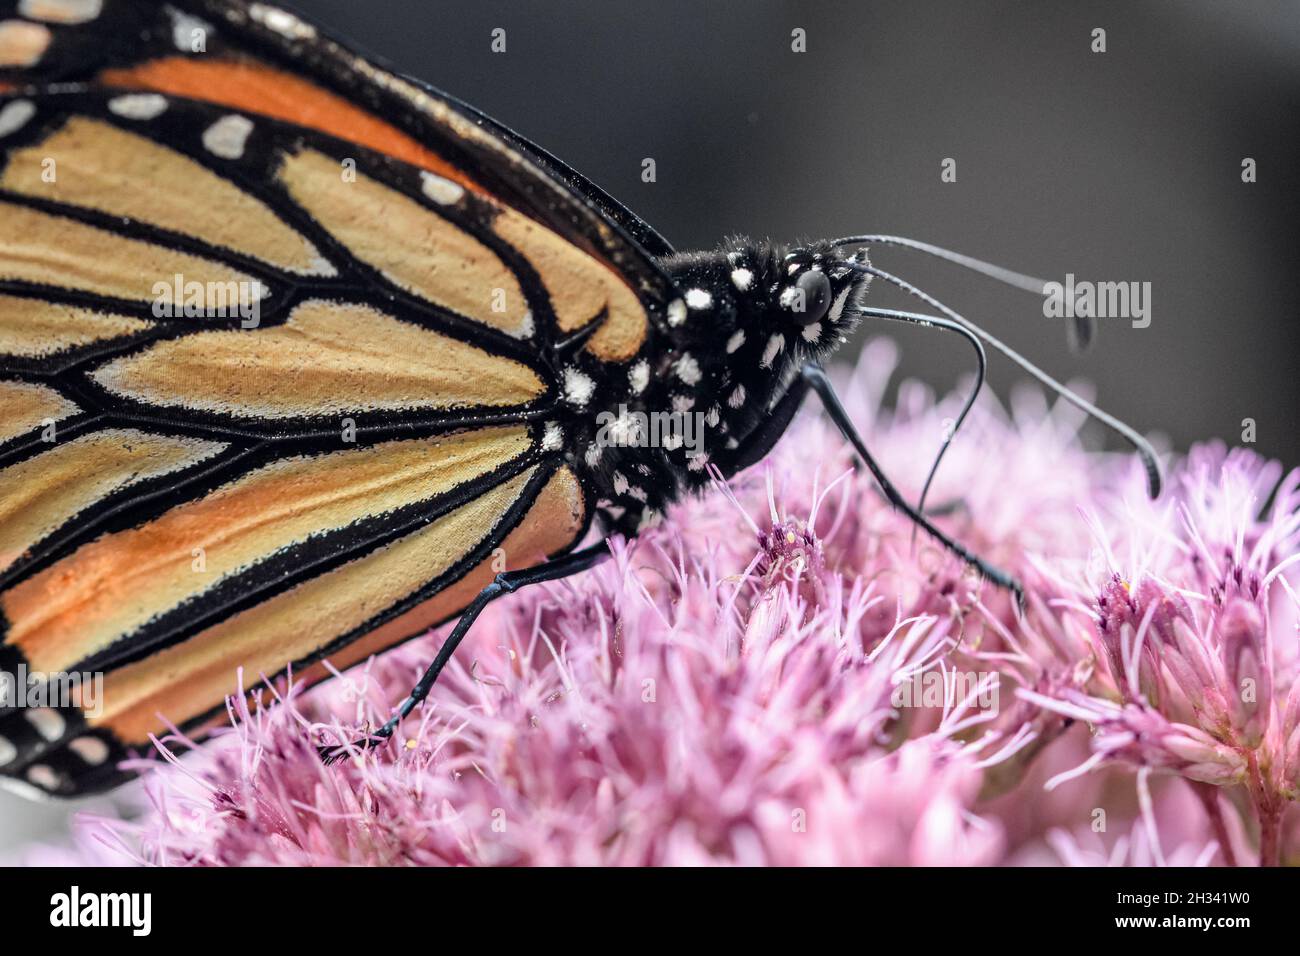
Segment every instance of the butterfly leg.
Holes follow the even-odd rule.
[[[816,363],[808,363],[801,371],[800,380],[819,397],[825,410],[843,435],[852,445],[879,485],[889,503],[925,531],[948,550],[976,568],[982,576],[997,585],[1012,591],[1021,607],[1024,602],[1023,587],[1012,575],[990,564],[947,536],[905,500],[874,459],[833,389],[832,385],[824,370]]]
[[[321,757],[328,763],[347,755],[355,748],[365,749],[378,746],[391,737],[398,726],[430,692],[440,674],[483,609],[495,599],[530,585],[562,579],[589,569],[609,557],[609,546],[604,541],[592,546],[530,568],[499,573],[464,610],[452,631],[419,681],[392,717],[369,737],[355,742],[352,746],[320,747]]]

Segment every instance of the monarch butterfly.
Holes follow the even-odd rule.
[[[679,254],[648,225],[563,163],[465,104],[372,62],[290,11],[244,0],[22,0],[0,3],[0,673],[23,676],[10,690],[48,690],[58,675],[101,674],[102,689],[31,707],[9,699],[0,713],[0,779],[60,797],[95,792],[120,783],[119,760],[172,723],[197,732],[220,716],[235,670],[316,680],[403,640],[459,616],[457,625],[408,699],[365,744],[381,742],[424,697],[483,606],[505,592],[582,571],[608,554],[604,543],[581,547],[591,527],[632,536],[657,521],[675,498],[759,461],[780,437],[807,393],[818,396],[893,506],[995,584],[1016,590],[1016,583],[948,537],[895,490],[849,422],[820,366],[864,317],[920,323],[965,336],[982,364],[987,343],[1128,438],[1143,455],[1154,495],[1160,482],[1152,451],[1136,433],[1075,396],[963,317],[867,260],[868,245],[909,245],[1038,292],[1042,283],[931,246],[886,236],[858,236],[788,248],[737,240],[714,252]],[[870,308],[863,299],[871,280],[891,282],[924,299],[934,315]],[[698,416],[699,434],[675,427],[655,442],[625,440],[657,415]]]

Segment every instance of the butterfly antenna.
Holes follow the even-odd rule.
[[[942,444],[932,464],[922,489],[916,510],[924,513],[926,499],[938,468],[948,448],[980,394],[986,378],[987,356],[983,345],[975,334],[958,323],[943,317],[880,308],[860,307],[853,310],[854,315],[909,323],[951,331],[965,338],[971,345],[977,356],[977,371],[975,383],[951,427],[946,429]]]
[[[938,246],[904,237],[881,235],[862,235],[846,237],[832,241],[831,245],[836,247],[852,245],[885,245],[911,249],[954,264],[1022,291],[1046,296],[1049,282]],[[1076,316],[1071,327],[1070,345],[1074,351],[1083,351],[1090,345],[1094,337],[1095,327],[1092,317]]]
[[[936,309],[977,336],[985,343],[1003,354],[1042,384],[1122,437],[1132,445],[1142,460],[1146,472],[1149,494],[1153,499],[1159,496],[1162,483],[1159,467],[1154,450],[1146,440],[1132,428],[1089,402],[1045,372],[1007,345],[932,296],[903,279],[869,265],[849,261],[847,265],[855,270],[872,275],[892,284]]]

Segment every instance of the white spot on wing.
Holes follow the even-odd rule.
[[[36,109],[33,103],[27,100],[15,100],[0,107],[0,136],[6,136],[23,127],[36,114]]]
[[[199,52],[194,49],[196,39],[205,38],[212,31],[210,25],[197,17],[180,11],[172,10],[172,38],[174,46],[179,50],[186,53],[192,53]]]
[[[20,0],[18,11],[21,15],[34,20],[70,25],[89,22],[99,16],[102,11],[102,0]]]
[[[87,765],[96,766],[103,764],[109,758],[109,747],[104,741],[96,737],[84,736],[75,739],[68,744],[69,749],[79,756]]]
[[[230,160],[242,158],[248,137],[254,129],[254,123],[246,117],[235,114],[230,114],[217,121],[204,132],[202,139],[205,148],[218,157]]]
[[[285,10],[255,2],[249,8],[250,17],[267,28],[289,39],[309,39],[316,36],[316,29]]]
[[[745,342],[746,338],[744,330],[737,330],[728,340],[726,344],[726,350],[727,354],[731,354],[738,350]]]
[[[50,30],[45,26],[20,20],[5,20],[0,23],[0,67],[29,67],[36,64],[44,54],[53,38]]]
[[[421,171],[422,191],[428,198],[441,205],[452,205],[458,202],[463,198],[465,190],[461,185],[428,171]]]
[[[25,712],[25,717],[27,721],[46,742],[55,742],[62,737],[66,729],[66,720],[56,711],[49,708],[39,708]]]
[[[745,292],[751,287],[753,280],[753,274],[751,270],[743,267],[734,269],[731,273],[731,280],[733,284],[738,291]]]
[[[116,97],[108,102],[108,109],[116,115],[129,119],[140,120],[149,120],[155,118],[165,112],[168,107],[168,100],[160,94],[143,93],[141,94],[128,94]]]
[[[58,790],[61,780],[59,776],[50,766],[43,764],[38,764],[29,768],[26,772],[26,777],[28,781],[36,786],[48,791]]]

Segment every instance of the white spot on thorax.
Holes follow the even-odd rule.
[[[726,353],[731,354],[738,350],[745,342],[746,338],[744,330],[737,330],[728,340],[726,344]]]
[[[633,365],[629,372],[629,382],[631,389],[634,394],[641,394],[648,385],[649,377],[649,366],[647,361],[643,359]]]
[[[728,398],[728,405],[734,409],[739,408],[744,404],[746,397],[746,391],[743,384],[738,384]]]
[[[687,314],[687,308],[685,302],[680,299],[676,299],[669,303],[666,309],[666,317],[669,325],[675,327],[680,325],[685,321]]]
[[[217,121],[204,132],[202,139],[204,146],[213,154],[224,159],[233,160],[242,158],[247,140],[254,128],[253,122],[246,117],[231,113]]]
[[[699,452],[689,458],[687,468],[691,471],[699,471],[704,469],[710,461],[709,455],[705,452]]]
[[[672,398],[673,411],[679,414],[683,414],[689,411],[694,407],[695,399],[693,396],[685,395],[674,395]]]
[[[721,418],[721,412],[719,407],[715,405],[710,408],[705,417],[706,424],[710,427],[717,427]]]
[[[99,16],[102,11],[102,0],[20,0],[18,12],[23,16],[36,20],[69,25],[89,22]]]
[[[734,269],[731,273],[731,280],[733,284],[738,291],[744,292],[748,290],[752,284],[753,280],[753,272],[747,268],[742,267]]]
[[[621,495],[626,494],[630,486],[629,482],[625,475],[621,472],[615,472],[613,476],[613,489],[616,494]]]
[[[701,380],[702,374],[697,361],[688,353],[683,353],[674,364],[674,371],[678,378],[687,385],[695,385]]]
[[[792,307],[800,291],[794,286],[789,286],[782,291],[779,297],[779,305],[783,308],[788,309]]]
[[[422,191],[426,197],[441,205],[452,205],[458,202],[463,198],[465,190],[461,185],[445,178],[428,171],[421,171]]]
[[[593,442],[587,446],[584,454],[584,458],[587,465],[594,468],[599,463],[602,453],[602,447],[598,444]]]
[[[816,342],[820,337],[822,329],[822,322],[816,322],[803,328],[801,334],[804,340],[810,342]]]
[[[33,103],[27,100],[16,100],[4,105],[0,110],[0,137],[9,135],[26,125],[36,113],[36,109]]]
[[[578,369],[570,367],[565,369],[563,385],[564,398],[572,404],[585,407],[595,390],[595,383],[593,379]]]
[[[848,297],[851,291],[851,287],[844,289],[834,300],[828,313],[829,320],[833,323],[838,322],[842,314]]]
[[[555,422],[547,422],[544,429],[542,444],[542,448],[547,451],[555,451],[560,449],[563,445],[563,431],[560,425]]]
[[[643,503],[648,500],[648,495],[644,488],[634,485],[629,487],[627,494],[634,499],[642,502]]]
[[[764,350],[760,364],[764,368],[770,368],[777,355],[785,348],[785,340],[782,334],[778,333],[774,333],[769,340]]]
[[[78,755],[87,765],[96,766],[103,764],[109,758],[109,747],[103,740],[90,736],[84,736],[75,739],[68,744],[69,749]]]
[[[685,293],[685,301],[688,308],[696,310],[704,310],[710,308],[713,302],[711,294],[706,290],[698,288],[692,288]]]
[[[53,742],[59,740],[63,735],[66,729],[66,720],[56,711],[49,708],[40,708],[27,711],[25,715],[27,721],[46,742]]]
[[[158,94],[142,93],[144,94],[128,94],[116,97],[108,102],[108,109],[116,115],[129,119],[140,120],[149,120],[155,118],[165,112],[168,107],[168,100],[163,96]]]

